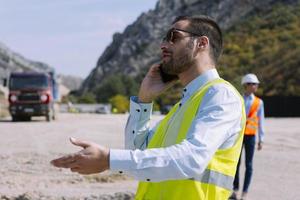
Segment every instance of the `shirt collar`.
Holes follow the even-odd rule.
[[[204,85],[208,82],[215,79],[220,78],[220,77],[216,69],[210,69],[205,72],[197,77],[197,78],[191,81],[183,90],[183,98],[186,98],[190,96],[196,92],[197,91]]]
[[[254,94],[253,93],[249,95],[244,94],[244,99],[254,99]]]

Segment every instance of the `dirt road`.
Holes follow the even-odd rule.
[[[127,115],[104,115],[82,114],[61,114],[58,120],[50,123],[46,122],[42,119],[37,118],[30,122],[23,122],[13,123],[8,120],[0,120],[0,199],[40,199],[68,199],[72,200],[83,199],[130,199],[136,188],[137,182],[129,177],[113,174],[108,172],[100,175],[84,176],[72,173],[66,170],[56,169],[49,164],[50,160],[64,153],[73,152],[80,149],[69,144],[68,137],[74,137],[94,141],[112,148],[123,148],[123,132],[126,122]],[[263,151],[256,152],[254,168],[254,176],[249,195],[250,199],[257,200],[263,200],[268,199],[277,200],[294,200],[299,199],[300,191],[297,189],[300,184],[300,127],[299,129],[300,120],[298,117],[293,119],[267,119],[266,124],[266,142]],[[153,120],[157,120],[162,117],[157,116]]]

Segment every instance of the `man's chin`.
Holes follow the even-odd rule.
[[[163,56],[162,58],[162,62],[166,63],[171,62],[171,56]]]

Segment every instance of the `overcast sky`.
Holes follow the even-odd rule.
[[[69,75],[76,75],[85,78],[95,66],[99,57],[107,46],[111,43],[113,33],[118,32],[122,32],[126,26],[134,22],[140,14],[154,8],[157,0],[25,0],[0,0],[0,41],[14,51],[32,60],[44,62],[54,67],[58,73]]]

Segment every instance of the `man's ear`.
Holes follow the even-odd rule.
[[[204,49],[208,47],[209,45],[209,40],[207,36],[202,36],[198,38],[197,41],[197,47],[200,49]]]

